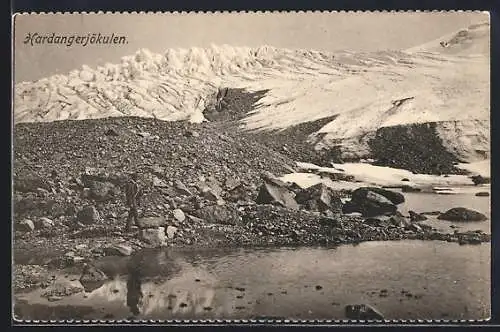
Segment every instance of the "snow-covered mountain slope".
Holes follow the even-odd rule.
[[[66,75],[57,75],[34,82],[23,82],[15,85],[14,122],[52,121],[67,119],[80,119],[135,115],[170,120],[186,119],[195,122],[205,121],[202,111],[210,101],[209,97],[220,87],[245,88],[250,91],[269,90],[251,114],[243,120],[245,127],[251,129],[278,129],[338,114],[336,118],[311,137],[319,148],[341,142],[345,150],[352,154],[362,156],[366,151],[366,137],[381,127],[419,123],[437,122],[440,135],[449,149],[463,154],[465,159],[477,159],[476,148],[489,150],[489,55],[483,48],[470,45],[489,43],[489,25],[477,25],[451,36],[444,48],[438,41],[406,51],[383,51],[370,53],[340,52],[334,54],[316,51],[279,49],[267,46],[256,48],[214,46],[204,49],[169,49],[163,54],[153,54],[147,50],[139,50],[135,55],[122,58],[120,64],[110,64],[94,69],[85,66]]]
[[[420,52],[424,51],[429,52],[436,52],[444,54],[466,55],[479,54],[488,55],[490,47],[489,37],[490,35],[490,24],[486,22],[476,24],[472,25],[465,29],[460,30],[427,43],[408,49],[409,52]]]

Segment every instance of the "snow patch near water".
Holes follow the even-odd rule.
[[[298,162],[297,167],[301,171],[284,175],[280,179],[284,181],[298,184],[301,187],[306,188],[319,183],[323,183],[329,187],[338,190],[343,189],[352,190],[364,186],[399,187],[405,185],[421,189],[424,191],[444,194],[449,193],[474,193],[478,191],[490,191],[490,185],[478,186],[474,186],[470,177],[465,175],[456,175],[442,176],[422,174],[414,174],[410,171],[361,163],[355,163],[333,164],[331,168],[327,167],[322,167],[309,163]],[[326,173],[350,175],[354,176],[356,182],[338,181],[333,181],[327,176],[305,172],[303,172],[308,170],[312,170],[317,172]],[[484,162],[472,164],[465,164],[473,169],[478,170],[485,171],[486,167]],[[406,178],[410,181],[401,181]]]
[[[457,167],[466,170],[470,172],[474,175],[481,175],[481,176],[490,178],[491,176],[491,160],[487,160],[479,161],[471,163],[464,163],[457,165]]]

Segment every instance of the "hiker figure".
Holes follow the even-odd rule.
[[[128,209],[129,207],[129,212],[127,220],[127,225],[126,227],[127,231],[130,231],[132,226],[132,221],[139,227],[138,220],[138,206],[140,203],[140,197],[142,193],[138,183],[138,177],[137,173],[133,173],[130,178],[126,185],[125,191],[126,197],[126,202]]]

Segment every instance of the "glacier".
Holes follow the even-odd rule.
[[[375,52],[340,51],[331,53],[312,50],[281,49],[270,46],[254,48],[225,45],[213,45],[207,48],[169,49],[162,54],[153,53],[146,49],[140,49],[134,55],[123,57],[120,63],[91,68],[85,65],[65,75],[56,75],[31,82],[18,82],[14,88],[14,123],[91,119],[126,116],[152,117],[167,121],[185,120],[197,123],[207,121],[202,112],[210,101],[209,97],[221,87],[243,88],[251,92],[266,90],[266,94],[242,122],[242,127],[251,130],[284,129],[294,125],[337,115],[337,117],[310,137],[318,150],[339,143],[346,154],[361,158],[367,154],[367,140],[378,128],[419,123],[436,123],[438,133],[447,149],[459,155],[464,161],[473,162],[489,158],[490,148],[489,24],[478,24],[444,37],[442,43],[438,40],[407,50],[383,50]]]

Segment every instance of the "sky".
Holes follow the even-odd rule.
[[[264,45],[295,49],[311,49],[323,51],[351,50],[356,51],[371,51],[391,49],[395,50],[413,47],[466,27],[471,24],[488,21],[488,13],[440,13],[436,12],[432,13],[328,13],[247,13],[199,14],[195,13],[173,14],[165,13],[145,14],[30,14],[16,15],[14,19],[14,82],[31,81],[56,74],[66,74],[71,70],[81,68],[84,64],[93,67],[105,64],[120,62],[121,57],[133,54],[142,47],[157,53],[162,53],[169,48],[207,47],[211,44],[226,44],[236,46],[258,47]],[[126,37],[127,43],[114,45],[46,45],[24,43],[29,33],[43,35],[54,33],[79,36],[86,36],[93,33],[105,35],[113,34]]]

